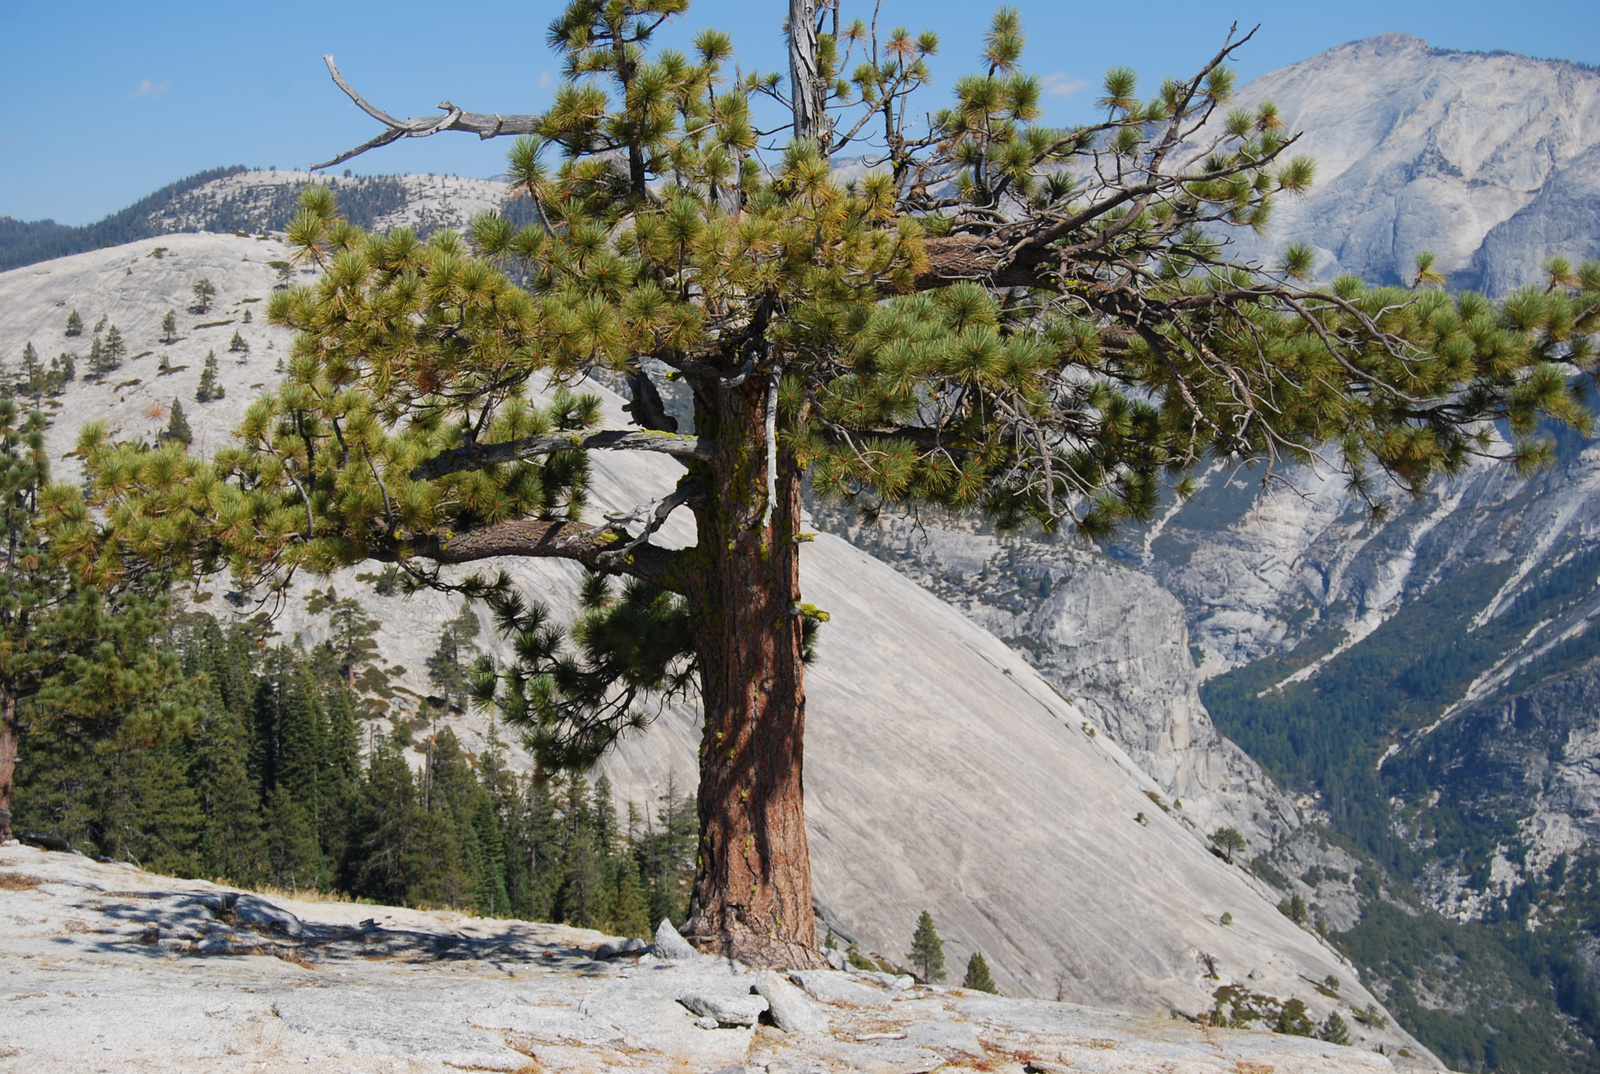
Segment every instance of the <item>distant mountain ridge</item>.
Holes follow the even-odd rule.
[[[296,171],[256,170],[233,166],[204,171],[170,184],[96,223],[73,228],[50,220],[27,222],[0,215],[0,271],[74,254],[167,234],[201,232],[282,232],[296,213],[300,191],[312,181],[329,184],[338,195],[341,211],[356,225],[379,232],[407,225],[424,234],[440,228],[464,228],[476,212],[497,210],[520,224],[532,220],[532,208],[506,199],[504,184],[495,180],[428,175],[363,176],[328,176]]]
[[[1273,100],[1288,131],[1305,133],[1295,149],[1317,160],[1317,182],[1304,200],[1281,199],[1267,235],[1241,237],[1240,247],[1272,264],[1290,241],[1310,241],[1319,251],[1317,274],[1321,279],[1349,271],[1377,284],[1409,282],[1415,253],[1432,250],[1455,288],[1468,288],[1499,296],[1540,279],[1544,258],[1557,254],[1573,261],[1600,256],[1600,69],[1574,62],[1535,59],[1507,52],[1471,53],[1439,49],[1405,34],[1385,34],[1340,46],[1260,77],[1240,89],[1239,104]]]

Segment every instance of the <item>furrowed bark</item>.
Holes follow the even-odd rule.
[[[417,467],[410,475],[413,480],[430,480],[456,473],[574,450],[636,450],[657,452],[684,459],[707,458],[714,448],[694,437],[658,430],[605,430],[600,432],[547,434],[517,440],[486,444],[472,443],[443,452]]]
[[[614,529],[567,521],[513,520],[458,534],[420,536],[376,554],[373,558],[391,560],[403,555],[419,556],[441,564],[460,564],[505,556],[564,559],[578,562],[596,573],[630,575],[673,592],[686,593],[682,572],[685,554],[645,543],[621,552],[629,538]]]
[[[20,730],[16,692],[5,686],[0,686],[0,844],[13,838],[12,823],[13,791],[16,764],[19,750]]]
[[[803,788],[803,740],[805,716],[797,532],[800,509],[800,473],[789,459],[780,463],[778,496],[769,524],[766,455],[762,441],[768,395],[765,379],[752,377],[736,388],[717,390],[714,409],[701,404],[696,422],[721,448],[711,461],[690,466],[697,480],[715,491],[695,508],[700,541],[691,553],[688,596],[697,612],[695,646],[699,658],[704,716],[698,803],[701,825],[698,867],[686,936],[703,949],[755,965],[806,967],[826,965],[816,942]]]

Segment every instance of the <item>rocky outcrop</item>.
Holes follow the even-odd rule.
[[[811,999],[782,977],[707,957],[673,964],[653,958],[595,959],[603,935],[589,930],[348,903],[256,900],[305,925],[296,939],[240,922],[223,907],[235,893],[208,883],[148,875],[134,868],[12,845],[0,845],[0,912],[11,923],[0,937],[6,1017],[0,1071],[57,1074],[88,1069],[238,1072],[306,1067],[357,1072],[672,1070],[693,1074],[739,1070],[931,1071],[946,1065],[1012,1070],[1091,1069],[1150,1074],[1175,1068],[1206,1074],[1273,1068],[1327,1074],[1427,1065],[1418,1047],[1395,1033],[1343,1048],[1316,1039],[1194,1026],[1182,1020],[924,986],[886,989],[866,975],[832,974],[855,991]]]

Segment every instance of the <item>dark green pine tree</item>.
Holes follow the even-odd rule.
[[[327,624],[328,638],[324,644],[350,688],[371,688],[370,676],[358,674],[363,670],[375,671],[374,663],[378,655],[376,639],[378,624],[354,598],[339,598],[332,585],[325,590],[314,590],[308,595],[307,610],[313,615],[322,616]]]
[[[203,364],[201,377],[197,388],[196,397],[197,401],[204,403],[220,399],[225,396],[225,391],[218,381],[218,363],[213,350],[209,350]]]
[[[174,310],[169,309],[163,318],[161,324],[162,335],[160,341],[164,344],[170,344],[176,341],[176,323]]]
[[[192,286],[192,293],[195,301],[193,308],[195,312],[204,314],[209,311],[212,300],[216,294],[216,286],[207,278],[202,277]]]
[[[496,902],[488,912],[502,916],[528,916],[531,899],[531,868],[529,831],[526,812],[517,778],[506,766],[504,752],[495,722],[491,720],[480,765],[480,776],[500,834],[501,888],[481,887],[493,902],[503,896],[505,903]]]
[[[588,781],[575,774],[567,779],[562,821],[565,839],[563,868],[557,904],[560,921],[584,927],[595,927],[603,908],[604,860],[599,845]]]
[[[229,352],[248,354],[250,348],[249,344],[242,336],[242,335],[237,329],[230,342]]]
[[[566,868],[566,832],[558,806],[559,781],[537,767],[528,779],[523,829],[525,841],[519,848],[526,866],[528,881],[527,902],[518,909],[524,917],[542,921],[558,920],[558,903]]]
[[[72,353],[63,352],[51,361],[50,376],[52,393],[59,393],[66,384],[73,382],[76,378],[76,358]]]
[[[459,615],[443,624],[435,651],[428,659],[426,664],[430,681],[439,691],[444,707],[459,710],[464,707],[469,693],[469,668],[477,653],[477,648],[473,641],[481,630],[480,622],[469,601],[464,600]]]
[[[202,875],[241,886],[253,886],[265,880],[268,872],[268,849],[262,825],[262,806],[256,787],[249,777],[247,735],[242,719],[224,704],[221,692],[213,679],[208,710],[195,729],[188,775],[204,819],[200,839],[200,863]]]
[[[108,371],[119,368],[126,357],[127,347],[119,328],[113,323],[106,331],[103,344],[104,356]]]
[[[969,989],[994,994],[999,993],[982,953],[974,952],[969,959],[964,976],[963,987]]]
[[[104,377],[113,367],[109,362],[106,350],[102,341],[97,334],[92,340],[88,358],[88,368],[91,379],[98,380]]]
[[[909,959],[913,967],[918,970],[920,979],[926,983],[945,980],[943,945],[930,912],[923,910],[920,915],[913,937]]]
[[[159,436],[160,441],[164,443],[175,443],[187,447],[192,443],[193,435],[179,400],[174,398],[170,412],[169,421],[166,428]]]
[[[643,830],[632,833],[633,851],[646,887],[649,921],[654,924],[665,918],[678,922],[687,917],[690,886],[693,878],[699,831],[698,816],[693,797],[679,795],[675,776],[670,774],[654,817],[643,817]]]
[[[83,321],[78,311],[73,309],[66,320],[65,333],[66,337],[76,337],[81,336],[83,329]]]
[[[266,799],[265,818],[268,870],[267,877],[271,884],[290,891],[318,890],[326,873],[312,811],[294,797],[288,785],[281,783],[272,788]]]
[[[40,360],[33,344],[30,340],[25,345],[22,356],[22,387],[25,392],[36,400],[43,396],[49,389],[48,371]]]
[[[471,827],[478,853],[477,865],[473,875],[477,912],[483,916],[512,916],[511,900],[509,893],[506,842],[499,814],[493,797],[486,791],[480,796]]]
[[[417,859],[412,849],[423,813],[417,802],[413,775],[404,757],[402,743],[396,735],[374,738],[367,766],[366,777],[360,791],[351,858],[347,868],[352,894],[389,904],[404,905],[411,882],[408,871]]]
[[[130,861],[151,872],[180,877],[195,877],[200,870],[199,854],[204,817],[178,751],[173,745],[150,748],[135,741],[106,754],[102,777],[94,791],[95,842],[102,853],[115,859]]]

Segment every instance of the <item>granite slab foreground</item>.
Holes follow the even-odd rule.
[[[598,959],[593,955],[611,936],[563,926],[470,918],[460,914],[242,895],[209,883],[169,878],[13,844],[0,845],[0,1072],[179,1071],[246,1072],[306,1069],[322,1072],[564,1071],[785,1072],[866,1071],[917,1074],[934,1070],[1192,1072],[1335,1072],[1392,1070],[1387,1057],[1301,1038],[1208,1029],[1179,1020],[927,987],[889,988],[865,976],[805,974],[788,1003],[812,1005],[809,1032],[786,1032],[773,1025],[720,1025],[679,1001],[693,995],[702,1011],[747,1006],[758,986],[775,991],[765,974],[707,956],[669,961],[647,954]]]

